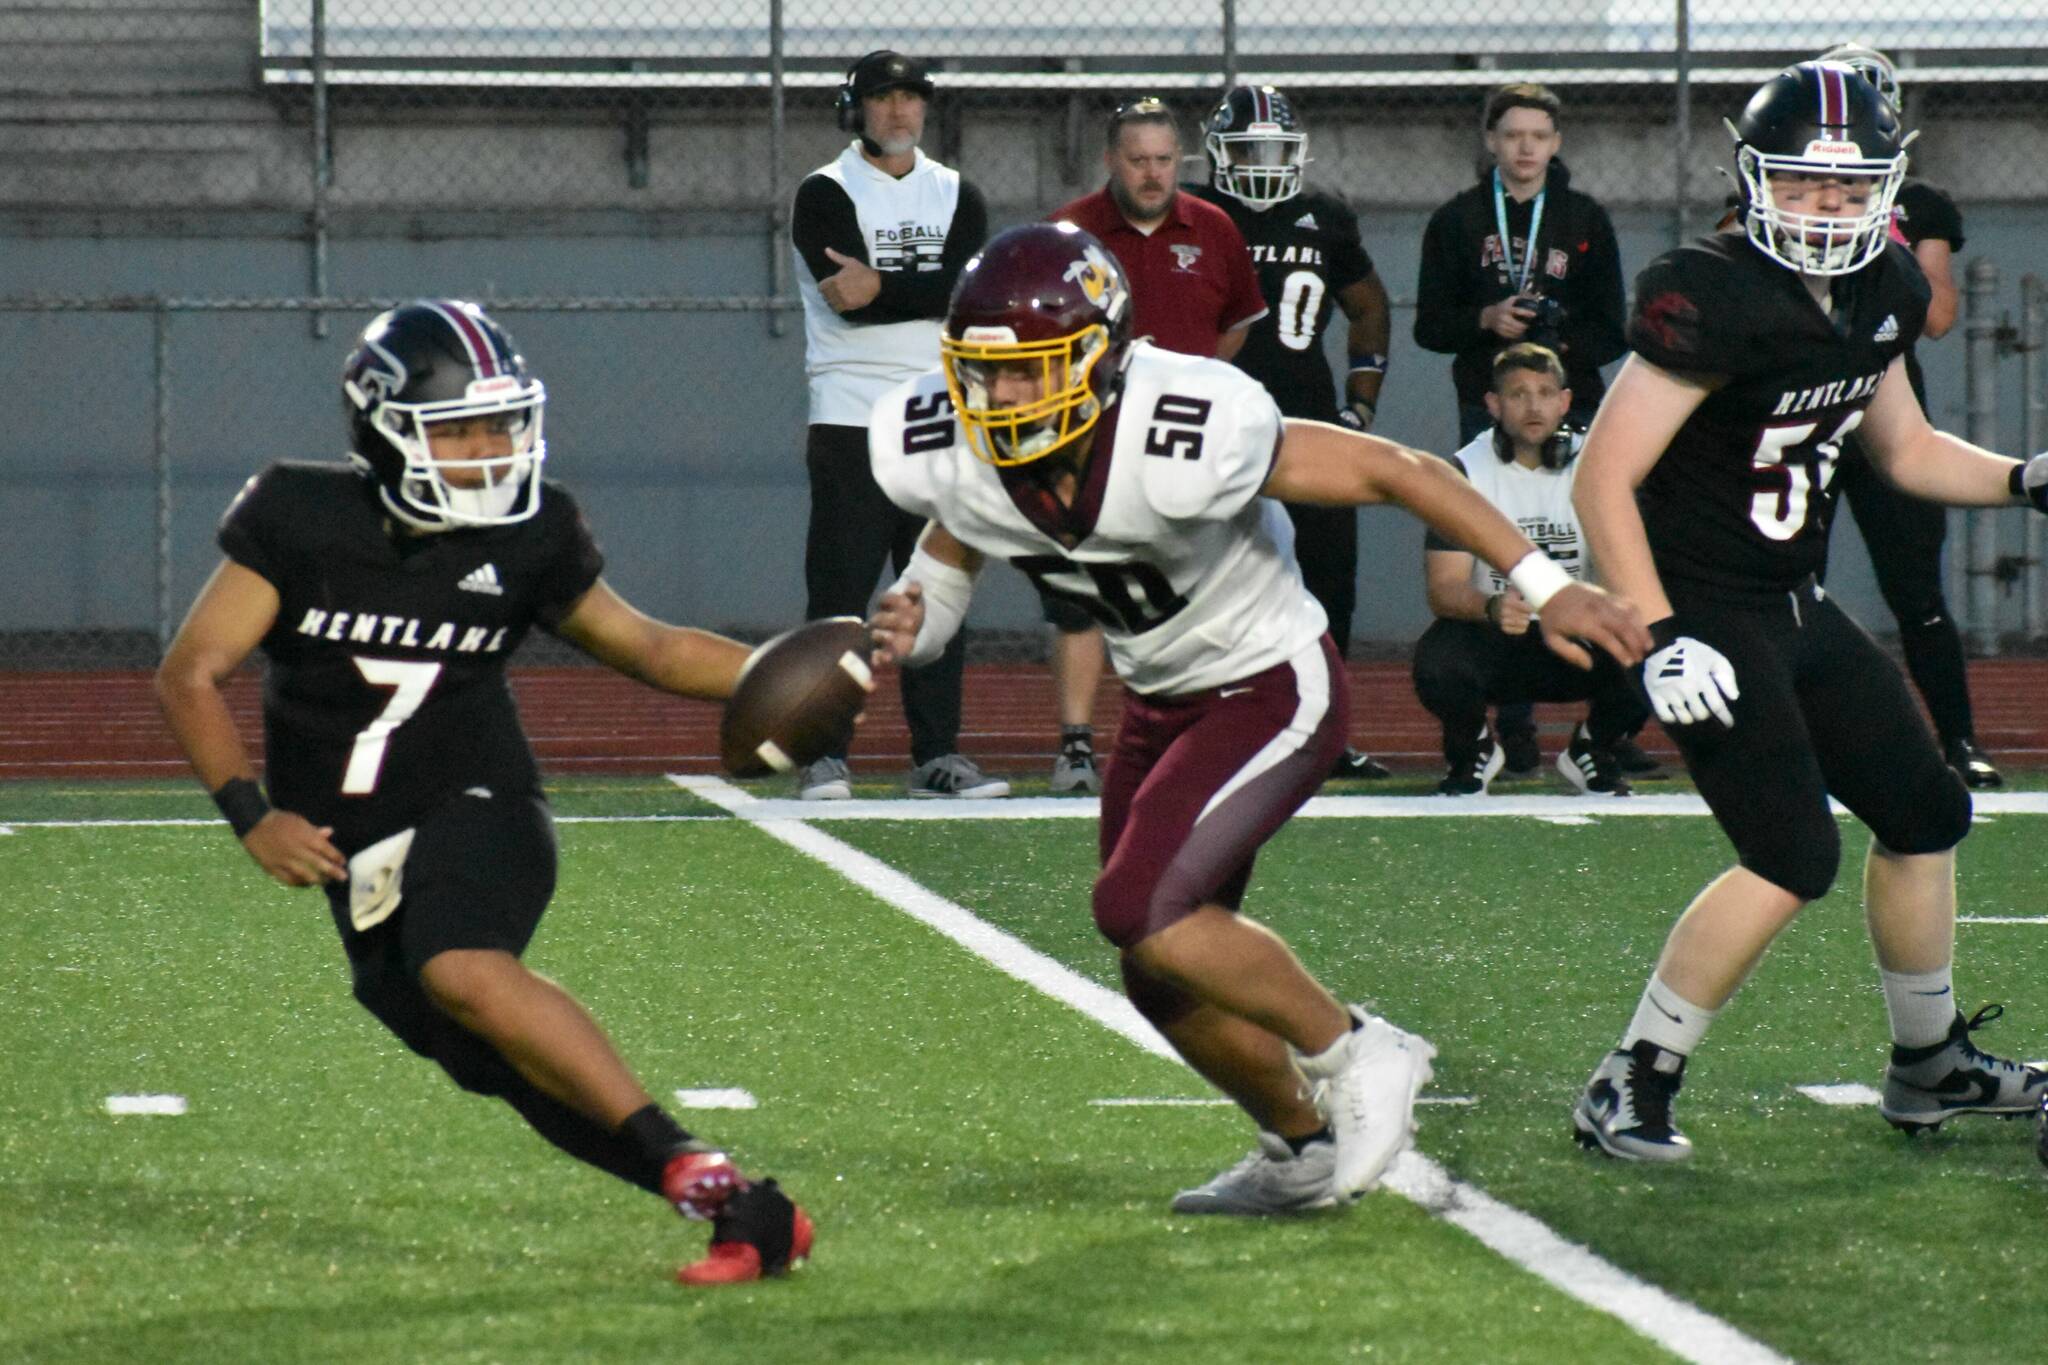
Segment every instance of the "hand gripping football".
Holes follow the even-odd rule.
[[[778,636],[757,648],[744,666],[721,720],[721,761],[732,775],[744,778],[791,772],[844,745],[851,737],[853,724],[874,684],[869,662],[871,642],[861,619],[848,616],[813,621]]]

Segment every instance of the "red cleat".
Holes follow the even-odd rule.
[[[711,1285],[749,1282],[780,1274],[809,1258],[814,1232],[812,1221],[781,1192],[774,1179],[747,1186],[731,1196],[715,1222],[713,1236],[706,1257],[677,1271],[678,1282],[690,1285]]]
[[[687,1218],[708,1221],[715,1220],[731,1196],[748,1185],[725,1154],[715,1151],[684,1151],[671,1158],[663,1171],[662,1194]]]

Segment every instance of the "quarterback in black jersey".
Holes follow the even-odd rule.
[[[1210,184],[1184,184],[1184,190],[1226,210],[1248,245],[1268,310],[1253,326],[1232,362],[1263,384],[1286,417],[1343,423],[1358,431],[1371,431],[1387,365],[1390,331],[1388,294],[1362,242],[1357,216],[1339,196],[1304,183],[1308,135],[1289,97],[1273,87],[1242,84],[1230,88],[1209,117],[1204,141],[1212,167]],[[1356,509],[1286,504],[1296,532],[1296,556],[1306,586],[1324,607],[1339,655],[1348,654],[1357,591],[1358,537]],[[1324,336],[1339,307],[1347,318],[1347,366],[1341,394],[1333,383]],[[1343,778],[1384,778],[1388,771],[1361,751],[1347,746],[1332,776]]]
[[[724,1154],[687,1134],[649,1095],[575,998],[519,961],[555,889],[556,843],[549,808],[505,678],[505,662],[535,624],[575,643],[609,666],[680,696],[728,698],[749,650],[732,640],[651,620],[620,599],[601,578],[602,558],[573,499],[541,474],[544,392],[499,326],[473,304],[437,299],[395,309],[370,322],[343,373],[354,466],[278,462],[250,480],[224,517],[218,538],[225,556],[171,644],[156,683],[174,734],[254,862],[285,886],[322,886],[351,965],[355,998],[411,1049],[441,1065],[462,1089],[503,1098],[543,1137],[573,1156],[663,1197],[688,1216],[715,1220],[712,1254],[681,1272],[691,1284],[757,1278],[808,1252],[810,1223],[770,1182],[748,1183]],[[257,647],[265,653],[266,798],[219,687]]]
[[[1907,141],[1888,102],[1847,66],[1813,61],[1791,68],[1760,87],[1735,125],[1744,232],[1706,237],[1654,261],[1638,280],[1627,360],[1596,419],[1581,456],[1575,502],[1603,574],[1652,621],[1658,647],[1641,668],[1648,697],[1737,853],[1737,864],[1704,889],[1673,928],[1620,1048],[1601,1061],[1573,1112],[1579,1139],[1618,1157],[1670,1161],[1691,1155],[1671,1111],[1688,1056],[1778,932],[1834,882],[1841,850],[1830,795],[1871,828],[1865,906],[1894,1041],[1879,1112],[1896,1127],[1915,1132],[1964,1113],[2031,1113],[2048,1090],[2048,1073],[1980,1052],[1970,1034],[1996,1007],[1965,1019],[1953,992],[1954,848],[1970,827],[1971,799],[1915,708],[1899,670],[1820,588],[1842,441],[1853,431],[1885,479],[1913,496],[1954,505],[2044,504],[2048,455],[2021,464],[1931,429],[1908,382],[1903,358],[1924,325],[1927,282],[1889,229]]]

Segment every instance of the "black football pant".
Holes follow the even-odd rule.
[[[1647,708],[1626,672],[1608,655],[1594,648],[1595,668],[1589,672],[1577,669],[1548,650],[1537,627],[1519,636],[1509,636],[1488,623],[1437,619],[1418,641],[1413,660],[1413,677],[1419,700],[1442,723],[1444,757],[1455,766],[1475,757],[1488,703],[1589,701],[1588,738],[1595,747],[1605,748],[1640,729],[1647,719]]]
[[[1358,542],[1357,508],[1284,504],[1296,531],[1295,555],[1306,587],[1324,609],[1329,619],[1329,631],[1340,658],[1348,656],[1357,592]]]
[[[1841,462],[1836,479],[1864,538],[1883,599],[1896,620],[1906,665],[1944,743],[1975,737],[1962,640],[1945,602],[1942,584],[1942,554],[1947,525],[1947,508],[1912,497],[1889,485],[1852,442],[1852,448]]]
[[[894,506],[873,479],[866,428],[815,423],[808,428],[806,455],[811,498],[805,557],[806,619],[847,615],[865,617],[886,560],[899,572],[907,565],[926,522]],[[966,636],[962,630],[935,661],[919,669],[900,669],[902,698],[911,739],[913,765],[957,752]],[[845,758],[844,748],[832,757]]]
[[[1882,846],[1900,854],[1926,854],[1952,848],[1969,831],[1971,799],[1959,776],[1947,766],[1901,675],[1868,635],[1809,581],[1795,591],[1741,602],[1668,581],[1677,629],[1718,649],[1734,668],[1740,694],[1730,705],[1733,729],[1711,722],[1667,726],[1697,786],[1746,869],[1805,900],[1818,899],[1835,880],[1840,858],[1840,835],[1827,798],[1836,798],[1864,823]]]

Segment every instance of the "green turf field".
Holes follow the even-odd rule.
[[[665,819],[564,824],[563,887],[529,959],[584,998],[659,1096],[679,1087],[744,1086],[761,1106],[686,1119],[786,1185],[818,1219],[816,1259],[788,1282],[689,1292],[668,1279],[705,1237],[640,1194],[556,1156],[497,1103],[461,1094],[358,1011],[320,905],[262,881],[220,826],[44,828],[23,821],[205,818],[205,799],[179,784],[0,789],[0,966],[9,1064],[0,1134],[0,1360],[409,1361],[1647,1361],[1673,1357],[1391,1192],[1346,1211],[1269,1224],[1170,1218],[1164,1201],[1242,1153],[1250,1127],[1223,1107],[1100,1107],[1094,1099],[1204,1096],[1196,1078],[985,962],[701,798],[642,779],[562,785],[563,815]],[[1855,890],[1861,830],[1845,824],[1845,884],[1808,911],[1717,1025],[1679,1104],[1701,1156],[1685,1170],[1645,1170],[1583,1155],[1566,1137],[1570,1097],[1625,1021],[1672,914],[1726,858],[1709,820],[1636,817],[1565,827],[1518,819],[1296,820],[1264,853],[1248,909],[1283,932],[1319,975],[1438,1044],[1436,1095],[1476,1102],[1423,1108],[1419,1149],[1454,1174],[1789,1357],[1820,1362],[2040,1359],[2047,1189],[2028,1125],[1964,1119],[1918,1142],[1893,1134],[1870,1109],[1822,1107],[1795,1084],[1879,1081],[1885,1024]],[[1113,985],[1113,960],[1087,922],[1093,822],[826,822],[819,826],[1094,980]],[[1967,1003],[2010,1003],[1985,1045],[2018,1056],[2048,1055],[2048,927],[1964,926],[1957,984]],[[1977,828],[1963,852],[1964,913],[2036,915],[2041,817],[2004,815]],[[108,1117],[103,1101],[130,1092],[186,1095],[183,1117]]]

